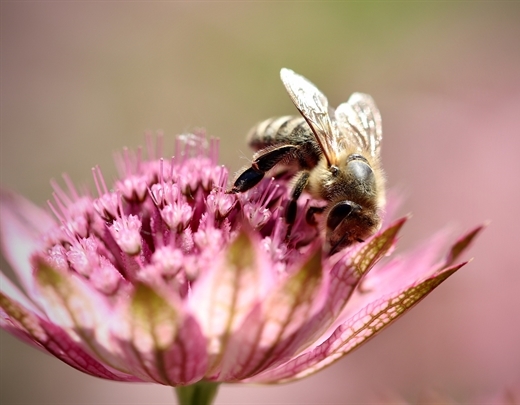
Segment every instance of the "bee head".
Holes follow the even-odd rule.
[[[370,201],[375,199],[377,188],[375,172],[366,158],[358,154],[350,154],[339,161],[337,165],[323,166],[317,174],[310,180],[311,186],[311,190],[315,189],[319,191],[315,194],[327,200],[332,201],[344,200],[353,201],[364,206],[370,206],[374,204]]]
[[[357,242],[362,242],[377,231],[380,223],[380,218],[374,210],[364,208],[360,205],[351,201],[340,201],[333,205],[326,215],[326,249],[331,255],[345,247]]]

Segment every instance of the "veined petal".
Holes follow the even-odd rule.
[[[417,248],[403,256],[396,255],[387,263],[381,266],[376,266],[367,276],[363,281],[361,288],[365,293],[372,293],[382,295],[403,287],[409,284],[411,280],[415,280],[423,278],[433,273],[444,249],[446,248],[449,235],[448,230],[443,230],[438,232],[432,237],[425,241]]]
[[[27,297],[8,277],[6,277],[4,273],[0,271],[0,291],[6,295],[19,303],[33,313],[39,316],[42,316],[41,310],[31,301]]]
[[[431,277],[406,289],[378,299],[371,303],[347,322],[339,326],[333,334],[320,345],[314,349],[292,360],[278,368],[246,380],[246,382],[259,382],[263,383],[278,382],[287,382],[305,377],[331,364],[366,341],[374,336],[384,328],[397,319],[456,271],[466,263],[463,263],[446,269]]]
[[[65,328],[81,333],[80,330],[95,330],[95,328],[100,327],[105,323],[107,315],[110,311],[104,297],[91,288],[76,275],[52,268],[43,260],[35,259],[35,271],[34,276],[40,293],[45,297],[44,304],[44,309],[47,316],[52,322]]]
[[[486,227],[484,226],[478,226],[468,232],[458,239],[452,246],[448,254],[445,262],[443,267],[451,266],[469,246],[480,232]]]
[[[241,379],[255,374],[277,362],[281,362],[293,355],[296,349],[292,343],[297,336],[297,332],[317,310],[321,308],[325,299],[325,291],[322,284],[323,277],[321,247],[319,247],[297,272],[288,277],[285,281],[262,301],[257,303],[254,308],[237,331],[232,335],[224,356],[224,362],[222,372],[218,379],[227,380]]]
[[[357,252],[348,255],[353,257],[349,266],[354,268],[360,277],[364,275],[367,271],[371,269],[374,265],[383,255],[387,253],[394,244],[397,234],[408,218],[404,217],[397,221],[392,225],[383,231],[380,232],[370,239],[366,244],[360,245]]]
[[[0,293],[1,323],[3,328],[19,337],[22,337],[24,341],[41,350],[45,350],[69,365],[85,373],[101,378],[118,381],[138,381],[135,377],[121,373],[116,372],[108,369],[82,349],[64,330],[40,317],[3,293]]]
[[[196,317],[208,341],[208,351],[210,355],[210,368],[208,375],[218,374],[219,364],[231,337],[241,326],[245,318],[266,293],[270,269],[260,263],[260,258],[251,238],[246,232],[242,232],[236,238],[216,261],[215,266],[207,271],[195,284],[193,294],[190,298],[189,303],[190,310]]]
[[[41,350],[43,348],[38,343],[38,342],[47,340],[46,332],[41,326],[38,318],[36,314],[22,305],[3,291],[0,292],[0,302],[1,314],[0,321],[3,328],[17,337],[22,337],[24,341]]]
[[[294,340],[293,345],[300,347],[305,347],[311,344],[315,346],[328,336],[338,326],[334,322],[345,307],[349,303],[357,285],[362,278],[394,245],[399,231],[406,221],[406,217],[397,221],[385,230],[381,231],[365,244],[358,249],[350,252],[332,267],[328,281],[328,287],[325,295],[326,299],[322,309],[309,319],[307,323],[301,327],[298,333],[298,338]],[[327,329],[331,332],[326,333]]]
[[[0,293],[3,301],[0,305],[2,312],[0,316],[0,327],[39,350],[43,350],[42,346],[36,343],[32,336],[33,334],[43,336],[45,335],[30,315],[41,316],[41,312],[19,289],[13,282],[0,272]],[[12,317],[8,315],[7,307],[13,305],[10,301],[13,301],[26,310],[23,312],[14,305],[11,310],[20,315]],[[28,323],[24,327],[23,323]],[[33,329],[33,332],[28,332]],[[21,322],[23,320],[27,322]]]
[[[132,374],[140,376],[144,380],[173,386],[180,385],[186,385],[202,379],[207,368],[206,340],[202,334],[199,326],[192,316],[183,316],[182,311],[160,295],[152,288],[142,283],[138,283],[131,298],[125,314],[120,314],[124,319],[114,329],[114,334],[118,336],[119,343],[123,351],[124,360],[131,368]]]
[[[483,228],[478,227],[463,236],[452,244],[447,259],[439,263],[439,258],[446,245],[447,232],[440,232],[422,246],[403,257],[396,257],[380,266],[376,266],[361,282],[358,288],[349,301],[348,305],[338,319],[339,323],[343,322],[370,302],[374,301],[375,297],[385,296],[395,291],[402,290],[417,280],[422,280],[434,274],[438,271],[451,266],[454,262]]]
[[[30,263],[30,257],[42,244],[41,235],[56,225],[56,221],[46,212],[21,196],[15,194],[4,190],[0,190],[0,237],[2,245],[2,250],[7,260],[12,267],[26,292],[31,295],[33,285],[32,270]]]
[[[117,356],[113,355],[116,350],[110,334],[110,327],[114,317],[114,312],[106,301],[105,297],[93,289],[78,277],[72,274],[66,274],[49,266],[42,260],[35,259],[35,279],[38,288],[43,297],[42,304],[49,321],[67,332],[73,340],[82,342],[84,349],[88,350],[92,356],[110,367],[123,373],[128,371],[123,363],[117,363]]]
[[[333,283],[330,293],[331,304],[330,306],[332,319],[336,318],[349,300],[355,283],[356,283],[371,270],[376,263],[394,246],[398,233],[406,221],[406,217],[397,221],[392,225],[383,231],[381,231],[372,238],[356,252],[352,254],[348,254],[346,260],[342,260],[336,264],[331,271]]]

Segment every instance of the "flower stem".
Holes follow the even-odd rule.
[[[187,386],[183,386],[175,387],[175,389],[179,403],[179,405],[211,405],[216,396],[218,389],[220,383],[213,382],[207,381],[198,381],[200,382]]]

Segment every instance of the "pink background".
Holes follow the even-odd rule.
[[[236,171],[251,154],[242,139],[251,125],[270,116],[296,113],[277,75],[284,65],[313,80],[335,106],[355,90],[372,94],[382,112],[384,132],[383,159],[390,187],[398,187],[407,197],[402,213],[413,212],[413,218],[403,231],[402,252],[447,225],[460,232],[490,219],[491,224],[470,252],[475,260],[384,333],[335,365],[301,382],[280,386],[222,386],[217,404],[333,404],[377,402],[382,394],[400,395],[414,401],[430,389],[468,403],[520,385],[520,216],[520,4],[503,2],[475,3],[270,3],[209,2],[201,3],[135,2],[1,2],[1,75],[0,166],[1,184],[43,204],[52,192],[48,181],[66,171],[78,183],[91,183],[90,168],[98,163],[109,180],[115,175],[111,154],[122,147],[143,144],[143,131],[162,129],[168,138],[200,126],[221,139],[221,161]],[[86,376],[0,332],[0,399],[3,404],[169,404],[174,403],[170,387],[107,382]]]

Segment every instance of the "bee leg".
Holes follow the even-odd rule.
[[[285,219],[288,224],[292,224],[295,222],[297,210],[297,201],[300,196],[305,188],[307,184],[309,179],[310,173],[306,171],[302,171],[297,177],[292,193],[290,202],[287,206],[285,215]]]
[[[232,188],[228,193],[235,193],[244,192],[250,189],[260,182],[263,179],[265,172],[259,171],[252,167],[251,167],[246,170],[236,179]]]
[[[306,220],[309,225],[316,225],[317,223],[315,216],[315,214],[319,213],[323,213],[325,209],[325,207],[316,207],[312,206],[308,208],[306,215]]]
[[[297,212],[297,201],[300,196],[307,185],[310,173],[306,171],[301,171],[296,177],[296,181],[292,192],[291,199],[288,204],[286,208],[285,215],[285,220],[287,224],[287,232],[285,238],[285,243],[289,242],[289,240],[292,230],[293,225],[295,221]]]
[[[235,193],[244,192],[252,188],[262,180],[266,172],[273,168],[278,163],[289,156],[290,154],[295,152],[298,147],[293,145],[282,145],[282,146],[270,149],[265,152],[261,151],[257,153],[251,167],[241,173],[235,181],[231,190],[227,193]]]

